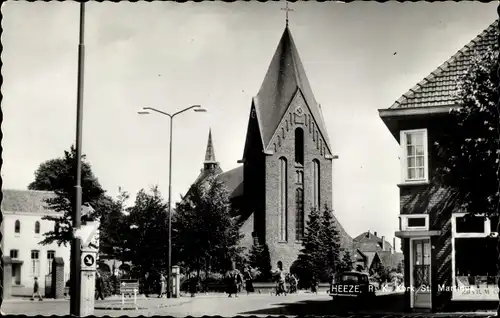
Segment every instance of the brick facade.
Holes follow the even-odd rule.
[[[3,256],[2,260],[3,266],[3,284],[2,295],[3,299],[7,299],[11,298],[12,294],[12,261],[10,257],[8,256]]]
[[[316,124],[304,119],[310,117],[310,111],[306,106],[300,91],[290,105],[277,132],[272,141],[273,147],[276,146],[274,153],[265,157],[265,237],[270,251],[271,261],[273,266],[279,261],[283,262],[284,269],[288,269],[296,259],[301,248],[301,242],[296,240],[296,203],[295,192],[298,187],[304,189],[304,214],[305,223],[313,204],[312,191],[312,163],[314,158],[320,162],[320,206],[332,206],[332,160],[324,158],[326,154],[330,154],[323,137],[318,133]],[[279,158],[286,158],[287,165],[287,241],[279,241],[279,180]],[[303,169],[295,166],[295,130],[298,126],[304,130],[304,164]],[[297,185],[296,180],[296,171],[299,169],[303,171],[303,185]],[[298,104],[303,105],[304,113],[300,118],[296,118],[294,111]]]
[[[52,284],[51,286],[52,290],[52,294],[55,299],[59,299],[64,298],[65,287],[64,268],[64,262],[63,258],[59,257],[55,257],[53,261],[52,274]]]

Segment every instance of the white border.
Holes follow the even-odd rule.
[[[429,214],[400,214],[399,217],[401,220],[401,226],[400,231],[416,231],[429,230]],[[421,227],[412,227],[408,226],[408,219],[410,219],[411,218],[425,218],[425,225]]]
[[[427,128],[421,128],[423,129],[403,130],[400,131],[400,147],[401,169],[401,184],[413,184],[425,182],[429,182],[429,170],[428,159],[429,155],[428,146],[428,133]],[[406,144],[406,134],[411,133],[418,133],[423,131],[424,135],[423,139],[424,147],[424,179],[407,180],[407,167]]]
[[[472,298],[468,299],[463,297],[457,298],[455,289],[456,283],[456,261],[455,252],[456,254],[455,245],[455,238],[482,238],[487,237],[492,234],[491,229],[491,220],[487,218],[485,221],[485,228],[483,233],[456,233],[456,219],[464,216],[469,213],[453,213],[451,220],[451,242],[452,250],[451,254],[452,268],[451,272],[452,274],[452,291],[451,300],[462,301],[475,301],[473,300],[483,301],[483,299],[476,299]],[[499,298],[495,294],[495,299]],[[480,214],[477,216],[485,216]]]

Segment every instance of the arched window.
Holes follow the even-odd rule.
[[[293,127],[293,114],[291,113],[289,115],[290,119],[290,123]]]
[[[285,131],[283,127],[281,129],[282,134],[282,138],[285,139]]]
[[[279,178],[279,238],[280,241],[287,241],[287,160],[283,157],[279,159],[279,167],[280,171]]]
[[[311,187],[312,191],[312,196],[313,208],[315,209],[319,209],[320,207],[320,164],[318,160],[314,159],[312,163],[312,181],[313,183]]]
[[[304,200],[303,189],[297,187],[296,192],[296,240],[302,240],[304,236]]]
[[[15,233],[20,233],[20,229],[21,225],[19,220],[16,220],[15,223]]]
[[[55,251],[51,250],[47,251],[47,259],[48,269],[48,273],[51,273],[52,271],[52,267],[53,261],[55,257]]]
[[[35,234],[40,234],[40,223],[41,222],[37,221],[35,223]]]
[[[295,131],[295,162],[299,164],[303,165],[304,161],[304,133],[302,129],[303,128],[296,128]]]
[[[285,123],[286,131],[290,130],[289,129],[288,120],[286,120]]]
[[[281,147],[281,138],[278,134],[278,139],[277,137],[278,141],[278,146]]]

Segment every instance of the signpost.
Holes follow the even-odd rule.
[[[96,259],[97,251],[93,249],[82,248],[80,269],[81,269],[80,276],[81,274],[81,294],[80,298],[81,310],[81,316],[86,316],[94,314],[95,299],[95,291],[96,269]]]
[[[136,301],[137,299],[137,295],[139,291],[139,282],[138,280],[128,279],[123,279],[125,280],[121,280],[120,287],[120,291],[122,298],[122,305],[125,305],[125,295],[126,295],[130,298],[132,294],[134,295],[133,299],[133,303],[136,307],[137,303]]]

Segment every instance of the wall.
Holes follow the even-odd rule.
[[[273,154],[266,156],[266,238],[270,251],[272,266],[276,266],[277,261],[281,260],[286,271],[297,258],[298,253],[301,248],[301,242],[297,242],[295,238],[296,205],[295,192],[296,188],[295,145],[295,129],[300,126],[304,131],[304,183],[303,187],[304,193],[304,219],[306,224],[313,200],[311,187],[312,181],[312,159],[318,159],[320,163],[320,204],[322,209],[325,203],[331,208],[332,203],[332,160],[324,158],[326,154],[330,154],[325,145],[324,139],[320,137],[322,147],[318,147],[315,137],[313,141],[313,131],[317,131],[316,125],[309,125],[310,113],[303,98],[299,92],[293,100],[283,118],[278,130],[271,142]],[[285,157],[287,161],[287,182],[288,186],[287,203],[288,207],[287,214],[287,242],[279,242],[279,184],[280,180],[279,161],[280,157]],[[298,116],[294,113],[299,102],[304,112],[303,116]]]
[[[450,132],[449,120],[446,115],[423,119],[406,120],[399,123],[399,130],[427,128],[428,140],[428,154],[429,184],[415,185],[400,185],[400,214],[429,214],[429,230],[441,230],[441,236],[431,238],[432,256],[431,282],[434,287],[432,291],[432,298],[433,310],[442,311],[449,307],[451,298],[451,293],[447,291],[439,291],[437,285],[451,286],[452,282],[451,271],[451,215],[454,210],[454,197],[451,192],[438,186],[435,180],[437,168],[441,166],[437,148],[434,144],[442,135]],[[405,284],[409,284],[409,242],[406,238],[403,242],[405,259]]]
[[[43,233],[54,229],[54,224],[52,221],[42,220],[42,214],[18,213],[13,214],[4,211],[3,218],[2,229],[5,234],[2,240],[2,249],[5,255],[10,255],[10,250],[14,249],[18,249],[18,260],[23,261],[21,268],[21,286],[13,285],[13,295],[28,295],[32,294],[34,278],[32,274],[31,255],[31,250],[39,250],[40,274],[38,278],[40,289],[43,294],[45,285],[45,277],[48,273],[49,267],[47,257],[47,251],[51,250],[55,251],[55,257],[61,257],[64,261],[64,270],[65,280],[69,279],[69,274],[70,244],[66,248],[64,245],[58,246],[56,242],[49,245],[42,245],[38,243],[44,239]],[[15,233],[14,229],[16,220],[20,220],[21,226],[20,233]],[[35,234],[34,230],[36,221],[40,221],[40,234]]]

